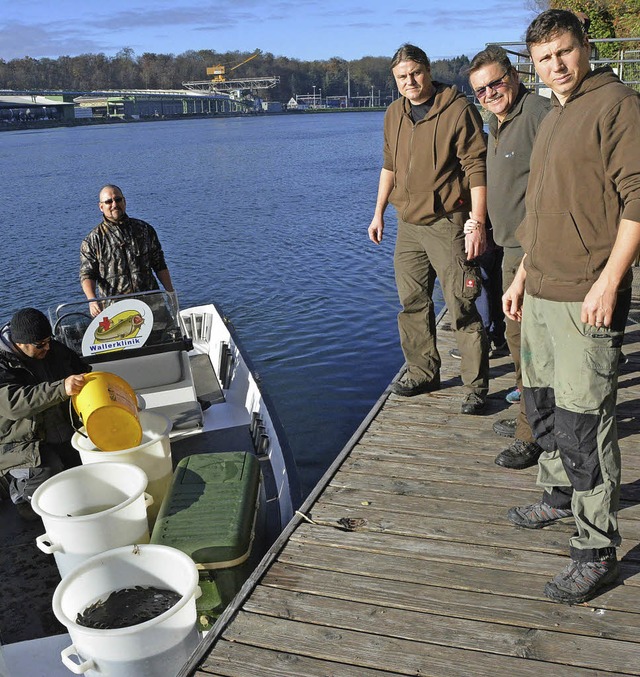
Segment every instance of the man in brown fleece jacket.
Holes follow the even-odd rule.
[[[550,599],[571,604],[585,602],[617,579],[619,568],[615,549],[620,543],[617,520],[620,485],[620,461],[615,412],[618,362],[630,303],[631,265],[640,247],[640,96],[621,82],[608,67],[590,70],[590,45],[579,18],[565,10],[549,10],[538,16],[528,28],[526,42],[539,77],[552,91],[553,110],[544,118],[534,142],[526,200],[526,215],[516,234],[526,253],[519,270],[502,300],[505,313],[512,319],[522,319],[522,371],[526,412],[537,443],[545,450],[539,460],[538,483],[544,490],[542,499],[533,505],[511,508],[507,517],[519,527],[540,528],[572,516],[577,530],[570,540],[570,562],[544,589]]]
[[[399,219],[394,261],[397,287],[402,307],[398,320],[401,343],[407,365],[406,373],[391,387],[394,394],[412,396],[440,388],[440,356],[437,349],[433,293],[436,276],[439,280],[461,355],[461,375],[468,392],[462,404],[462,414],[476,414],[484,408],[488,389],[488,341],[475,302],[481,287],[480,275],[473,260],[485,249],[486,188],[486,145],[482,131],[482,120],[477,110],[456,88],[432,80],[429,59],[422,49],[408,44],[402,46],[393,57],[391,66],[401,97],[389,106],[384,119],[384,155],[374,216],[368,230],[369,238],[378,245],[382,239],[386,206],[392,203]]]

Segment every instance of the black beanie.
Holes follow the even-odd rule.
[[[14,343],[27,344],[37,343],[52,336],[52,329],[50,323],[45,315],[37,309],[31,308],[25,308],[16,312],[13,316],[10,322],[10,328],[11,338]]]

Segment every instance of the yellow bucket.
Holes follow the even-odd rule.
[[[88,437],[100,451],[118,451],[138,446],[142,439],[142,429],[139,421],[136,396],[134,391],[125,380],[109,372],[92,372],[85,375],[85,384],[79,394],[72,397],[73,406],[82,420]]]

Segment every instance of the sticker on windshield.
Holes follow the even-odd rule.
[[[146,342],[153,327],[153,314],[150,307],[141,301],[134,299],[119,301],[105,308],[95,317],[85,332],[82,343],[82,356],[90,356],[107,352],[113,352],[143,347]]]

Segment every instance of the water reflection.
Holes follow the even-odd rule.
[[[366,230],[372,215],[381,159],[382,113],[356,113],[240,119],[175,121],[2,134],[0,165],[6,189],[0,256],[5,265],[5,292],[0,299],[0,318],[6,319],[21,305],[44,307],[79,294],[78,253],[81,240],[98,221],[97,192],[105,182],[123,186],[131,216],[149,221],[159,233],[182,306],[215,300],[232,320],[278,410],[299,464],[305,490],[309,490],[361,421],[402,362],[395,322],[398,305],[393,278],[392,257],[395,228],[393,215],[389,212],[386,238],[378,248],[367,240]]]

